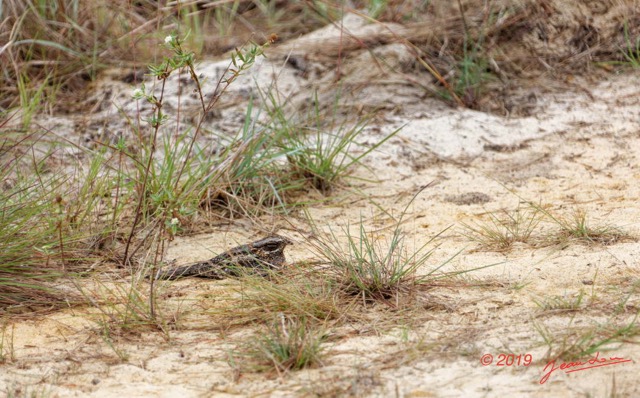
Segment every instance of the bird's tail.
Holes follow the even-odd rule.
[[[170,267],[163,269],[158,270],[155,276],[156,280],[162,279],[167,280],[173,280],[189,276],[197,276],[202,272],[200,263],[195,263],[197,264],[193,264],[175,267]]]

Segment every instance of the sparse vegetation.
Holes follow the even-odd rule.
[[[70,178],[59,175],[37,174],[36,184],[24,179],[16,171],[27,164],[23,156],[5,163],[4,175],[21,181],[6,197],[4,217],[6,240],[4,271],[25,273],[11,265],[11,239],[30,245],[42,238],[24,239],[24,223],[37,223],[44,212],[52,214],[51,223],[31,228],[29,232],[49,239],[35,246],[57,265],[87,262],[84,258],[73,259],[68,256],[76,249],[87,250],[87,243],[102,250],[122,250],[111,257],[132,271],[136,271],[134,259],[145,258],[146,263],[155,264],[161,260],[166,243],[178,233],[190,230],[199,216],[215,216],[221,211],[228,216],[239,215],[254,217],[265,211],[276,209],[286,210],[293,202],[289,200],[289,193],[315,183],[295,167],[288,168],[279,160],[295,150],[281,146],[280,131],[270,132],[250,122],[252,109],[249,105],[244,130],[215,157],[205,155],[211,149],[197,144],[202,118],[197,124],[196,130],[169,135],[161,131],[170,116],[163,111],[163,101],[166,82],[171,75],[185,70],[195,83],[203,118],[233,81],[251,66],[269,43],[233,53],[231,67],[218,86],[219,95],[207,103],[195,70],[193,54],[183,49],[181,39],[171,35],[164,40],[172,55],[150,69],[160,82],[157,90],[147,88],[143,85],[133,93],[136,98],[150,103],[153,107],[147,122],[149,134],[134,129],[139,140],[133,142],[133,148],[122,137],[112,146],[107,144],[97,150],[75,147],[92,158],[88,169]],[[355,132],[340,137],[339,145],[331,148],[330,157],[321,160],[330,173],[326,185],[347,174],[347,168],[358,162],[381,143],[354,158],[348,154],[361,127],[357,127]],[[149,293],[148,318],[152,321],[156,315],[153,285]],[[20,289],[24,291],[32,285],[42,296],[48,291],[43,285],[19,283]],[[40,168],[51,156],[33,156],[33,164]],[[314,153],[296,155],[302,161],[315,161]],[[29,248],[15,247],[21,253],[29,253]],[[15,293],[7,301],[21,301]],[[52,275],[62,275],[54,266]],[[316,111],[319,124],[321,115]]]
[[[239,1],[210,4],[206,7],[178,2],[161,6],[154,1],[144,0],[134,4],[125,0],[116,0],[106,3],[99,1],[62,0],[50,2],[31,0],[10,0],[4,2],[0,12],[0,43],[7,43],[0,48],[0,75],[6,83],[0,87],[0,110],[13,108],[18,105],[23,112],[39,110],[51,111],[60,107],[61,98],[77,101],[75,91],[84,89],[88,82],[94,80],[100,71],[124,61],[144,65],[155,60],[161,54],[156,44],[170,30],[177,30],[189,40],[189,46],[199,54],[206,48],[219,54],[247,40],[261,27],[270,32],[261,36],[263,41],[272,31],[286,38],[294,25],[296,34],[317,27],[327,21],[303,5],[293,3],[287,5],[287,13],[274,13],[267,3],[259,2],[263,7],[243,7]],[[217,28],[222,35],[213,38],[203,32]],[[245,18],[247,13],[256,14],[248,27]],[[223,37],[235,37],[241,40],[227,43]],[[269,17],[267,26],[263,26],[264,15]]]
[[[277,145],[286,156],[294,178],[300,179],[326,195],[331,192],[334,186],[349,175],[349,171],[365,157],[397,134],[401,129],[395,130],[356,155],[353,149],[357,145],[356,141],[362,134],[368,123],[367,117],[353,122],[349,121],[338,124],[339,97],[335,102],[328,117],[319,108],[319,103],[316,92],[313,104],[306,117],[299,121],[294,121],[292,116],[285,115],[283,108],[277,101],[274,95],[268,93],[263,95],[263,99],[270,105],[268,110],[271,122],[269,127],[273,132],[274,137],[277,141]]]
[[[636,68],[640,68],[640,35],[634,35],[630,32],[629,21],[625,21],[623,25],[624,43],[619,46],[619,52],[622,56],[622,59],[618,60],[604,61],[596,64],[601,65],[607,69],[617,65],[618,66]]]
[[[486,249],[500,251],[509,250],[515,242],[530,243],[532,235],[538,225],[542,220],[540,212],[534,207],[528,207],[522,208],[518,207],[515,211],[511,212],[504,211],[497,213],[488,213],[489,221],[485,223],[474,222],[474,224],[462,223],[464,229],[462,234],[471,240],[480,244],[481,248]]]
[[[80,212],[67,212],[68,209],[74,209],[82,198],[66,194],[64,186],[66,178],[60,174],[46,175],[42,170],[47,167],[47,162],[53,157],[53,153],[45,153],[40,159],[35,156],[37,140],[33,135],[26,136],[19,141],[14,141],[18,136],[6,135],[2,146],[5,151],[0,170],[4,186],[0,194],[0,313],[19,312],[26,309],[30,311],[57,308],[71,304],[77,299],[70,293],[65,300],[61,291],[53,288],[47,283],[68,273],[74,272],[72,264],[88,254],[77,250],[82,246],[75,225],[78,216],[92,211],[91,202],[85,202]],[[25,164],[31,163],[35,169],[33,175],[23,169]],[[14,151],[19,147],[29,149],[31,153]]]
[[[325,338],[323,330],[316,325],[314,326],[303,318],[288,318],[284,316],[278,316],[260,335],[254,343],[250,345],[246,354],[255,362],[260,370],[265,366],[273,369],[280,375],[284,372],[303,369],[320,363],[322,351],[322,343]]]
[[[624,38],[626,43],[626,47],[623,53],[625,59],[632,67],[636,68],[640,68],[640,35],[638,35],[634,38],[629,31],[629,25],[628,21],[625,21],[624,26]]]
[[[626,342],[637,339],[640,334],[640,328],[637,323],[637,315],[630,320],[621,322],[614,319],[608,319],[604,322],[592,326],[574,325],[575,315],[570,319],[568,326],[564,327],[561,332],[555,333],[543,324],[539,323],[533,325],[542,339],[542,344],[548,347],[545,358],[554,359],[561,359],[565,361],[572,361],[591,356],[598,352],[610,351],[618,349]]]
[[[558,296],[535,298],[533,300],[536,305],[544,312],[566,312],[577,311],[582,308],[583,301],[585,294],[582,290],[574,297]]]
[[[271,316],[278,313],[299,318],[313,319],[319,321],[323,321],[347,316],[349,307],[353,305],[352,301],[345,297],[339,286],[332,280],[325,277],[321,270],[312,271],[302,267],[296,270],[290,270],[284,275],[273,274],[267,279],[248,276],[244,278],[242,290],[237,292],[242,294],[243,309],[252,309],[263,316]]]
[[[401,229],[402,220],[409,206],[415,198],[417,193],[402,212],[393,229],[390,240],[382,244],[379,236],[371,231],[366,230],[362,221],[358,224],[356,234],[352,233],[348,224],[343,230],[347,248],[342,247],[342,238],[338,237],[334,231],[330,229],[328,237],[323,237],[322,232],[314,225],[315,234],[317,239],[312,243],[317,256],[324,259],[330,266],[328,271],[337,282],[342,284],[347,291],[356,296],[361,296],[365,299],[377,299],[386,300],[396,297],[397,293],[412,291],[415,286],[427,280],[428,276],[417,276],[417,270],[425,264],[433,252],[433,249],[425,250],[442,232],[430,239],[420,247],[410,251],[406,244],[406,235]],[[429,275],[441,268],[443,264],[430,271]]]
[[[13,339],[15,330],[13,326],[10,331],[7,323],[3,323],[0,327],[0,364],[1,364],[15,360],[15,350],[14,343]]]
[[[587,221],[587,215],[585,211],[577,208],[570,216],[558,215],[539,206],[540,210],[547,218],[558,226],[560,230],[551,241],[561,243],[567,241],[576,241],[588,244],[599,243],[597,244],[609,245],[619,241],[633,239],[630,235],[625,233],[618,228],[611,226],[599,226],[593,227]]]
[[[462,235],[473,241],[478,243],[483,250],[505,251],[510,249],[514,243],[519,242],[535,247],[566,244],[573,242],[608,245],[621,241],[633,240],[634,237],[618,228],[613,226],[592,226],[587,221],[586,211],[579,209],[574,210],[569,216],[550,210],[548,206],[539,204],[530,203],[524,208],[518,207],[514,212],[488,213],[489,222],[462,223],[463,227]],[[555,231],[546,230],[542,231],[539,227],[542,222],[555,227]]]
[[[269,322],[278,314],[289,317],[317,322],[326,322],[340,319],[345,320],[349,319],[353,316],[354,300],[346,295],[339,285],[334,281],[326,277],[322,270],[311,270],[302,265],[296,265],[282,274],[273,272],[266,278],[254,275],[244,275],[237,283],[233,283],[228,291],[222,292],[217,299],[225,305],[213,303],[204,306],[204,313],[216,320],[215,327],[226,328],[245,325],[262,324]],[[212,325],[203,325],[205,329]]]
[[[489,71],[489,65],[488,52],[485,48],[486,32],[491,26],[495,24],[495,16],[490,12],[485,16],[486,20],[482,25],[478,27],[476,35],[472,33],[466,19],[463,7],[458,0],[461,19],[464,30],[461,55],[454,70],[451,86],[455,95],[452,99],[451,94],[448,90],[440,90],[440,94],[446,99],[452,102],[455,98],[467,107],[477,107],[477,100],[482,97],[483,91],[488,82],[496,78]]]
[[[418,250],[410,254],[405,242],[406,237],[398,227],[393,231],[390,241],[381,244],[380,238],[370,231],[366,231],[361,221],[356,233],[352,234],[347,226],[344,231],[347,242],[347,248],[343,250],[340,245],[343,240],[332,231],[326,240],[318,240],[316,250],[318,255],[323,257],[331,266],[330,271],[336,275],[332,276],[340,281],[351,294],[369,299],[380,299],[385,300],[395,297],[397,293],[410,291],[417,284],[425,280],[416,275],[416,271],[426,263],[432,251],[421,252],[427,245],[432,243],[433,239],[430,240]]]
[[[549,158],[534,156],[525,163],[500,162],[528,146],[488,145],[496,156],[463,161],[434,156],[429,142],[400,133],[408,118],[444,113],[447,124],[455,111],[422,104],[429,96],[444,99],[448,104],[517,117],[538,103],[546,84],[582,89],[593,102],[602,98],[582,81],[593,83],[613,65],[639,67],[640,42],[637,3],[623,0],[599,13],[589,5],[554,0],[511,2],[392,2],[380,0],[330,3],[322,0],[298,2],[264,0],[190,1],[0,0],[0,273],[0,391],[9,396],[68,396],[64,388],[93,392],[124,362],[151,374],[164,362],[195,379],[188,385],[201,391],[233,393],[236,381],[244,394],[286,386],[284,394],[429,396],[434,391],[406,391],[400,382],[390,389],[386,372],[421,362],[437,367],[450,359],[476,361],[517,321],[518,330],[508,340],[539,338],[547,359],[578,360],[610,349],[621,355],[627,345],[639,343],[638,281],[631,260],[635,253],[605,247],[637,238],[617,227],[593,221],[622,209],[635,216],[632,189],[620,197],[597,194],[597,207],[574,208],[562,203],[543,205],[522,200],[518,208],[486,213],[476,222],[463,207],[450,211],[441,191],[418,199],[426,181],[436,178],[435,188],[449,190],[460,175],[490,173],[485,162],[499,168],[526,167]],[[184,238],[202,232],[239,233],[242,238],[281,232],[295,240],[284,266],[261,275],[239,272],[225,281],[157,281],[150,277]],[[594,135],[617,151],[602,169],[583,163],[598,185],[612,177],[603,171],[624,163],[635,177],[637,138],[621,127],[612,142],[606,130]],[[579,283],[592,287],[590,296],[580,287],[558,287],[541,266],[557,267],[555,254],[589,244],[589,253],[580,255]],[[549,167],[584,156],[580,152],[592,138],[579,124],[571,124],[580,133],[553,131],[548,140],[575,139],[575,154],[559,153]],[[520,187],[544,196],[570,178],[541,172],[541,182],[529,177]],[[462,234],[487,253],[464,253],[446,226],[455,220],[463,226]],[[227,53],[228,65],[201,73],[198,60]],[[88,89],[105,69],[119,68],[99,95]],[[554,247],[525,266],[508,262],[517,248],[519,261],[543,247]],[[499,257],[500,271],[463,278]],[[327,28],[290,46],[284,42],[321,26]],[[612,109],[636,97],[628,93],[607,104]],[[561,196],[590,207],[594,200],[568,194]],[[288,77],[264,87],[261,80],[268,75]],[[136,102],[119,94],[129,82]],[[254,84],[233,90],[243,74]],[[387,188],[374,185],[382,167]],[[66,379],[93,373],[99,375],[79,382]],[[213,368],[221,374],[195,380]],[[78,137],[97,129],[101,138]],[[556,149],[537,147],[546,157]],[[364,159],[378,151],[374,164]],[[307,371],[329,362],[331,368]],[[593,252],[602,257],[582,262]],[[146,79],[139,73],[149,63]],[[186,244],[203,245],[197,237]],[[214,256],[219,246],[205,248]],[[635,219],[623,227],[633,230]]]

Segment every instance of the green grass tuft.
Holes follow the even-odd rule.
[[[325,238],[313,221],[309,220],[315,232],[315,238],[312,242],[313,249],[317,255],[329,264],[328,270],[337,281],[345,286],[346,290],[357,296],[362,296],[366,299],[377,299],[385,301],[403,292],[408,292],[418,285],[426,282],[430,276],[447,263],[443,264],[429,271],[426,276],[417,276],[417,270],[425,264],[431,256],[434,249],[425,250],[427,246],[433,243],[444,231],[440,232],[410,254],[406,242],[406,236],[400,227],[409,205],[415,200],[416,194],[402,212],[395,225],[390,239],[383,243],[378,234],[372,231],[367,231],[362,220],[358,224],[356,233],[352,233],[348,225],[343,230],[347,245],[346,249],[342,247],[343,238],[338,236],[332,229]]]
[[[259,370],[273,369],[279,374],[294,370],[305,369],[321,363],[321,356],[323,349],[322,343],[325,339],[324,331],[314,326],[304,319],[294,318],[288,318],[284,316],[280,316],[269,325],[265,329],[257,338],[255,343],[251,344],[246,354],[256,362]]]

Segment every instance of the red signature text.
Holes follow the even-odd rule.
[[[557,370],[562,370],[566,373],[570,373],[594,368],[619,364],[633,361],[630,359],[626,359],[619,357],[600,358],[600,353],[597,351],[594,357],[584,362],[580,361],[572,362],[564,362],[557,366],[555,360],[549,361],[543,370],[544,374],[540,380],[540,384],[545,384],[553,373]]]

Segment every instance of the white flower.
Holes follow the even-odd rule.
[[[174,37],[171,35],[167,36],[166,36],[164,40],[165,44],[170,44],[174,41]]]
[[[178,218],[172,218],[170,222],[170,225],[175,226],[179,225],[180,222]]]
[[[144,95],[144,91],[140,88],[137,88],[133,91],[132,95],[134,98],[138,98],[143,96]]]

